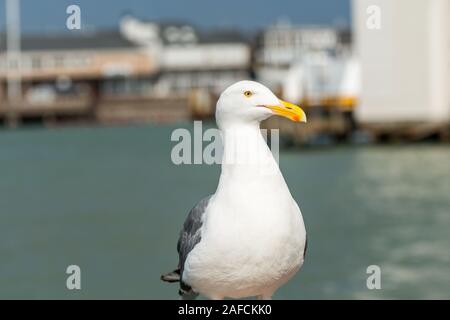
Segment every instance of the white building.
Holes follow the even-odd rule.
[[[356,52],[361,65],[362,87],[359,105],[356,109],[357,120],[361,123],[381,123],[404,122],[408,123],[425,122],[445,122],[450,120],[450,75],[449,71],[450,53],[450,0],[353,0],[353,12],[354,40]]]
[[[255,69],[257,79],[268,85],[274,90],[281,91],[286,99],[309,105],[322,105],[329,104],[336,105],[340,103],[349,101],[353,104],[358,94],[359,79],[357,75],[358,65],[352,57],[351,42],[351,35],[349,30],[325,26],[298,26],[287,23],[280,23],[266,29],[259,38],[259,45],[256,51],[256,64]]]
[[[159,23],[152,21],[143,21],[131,16],[125,16],[121,23],[121,31],[128,39],[148,48],[149,54],[155,56],[161,73],[154,80],[154,94],[164,95],[175,92],[182,93],[189,92],[193,89],[205,89],[217,94],[233,83],[240,80],[250,79],[251,53],[250,45],[238,32],[227,30],[205,33],[189,24],[177,22],[169,22]]]

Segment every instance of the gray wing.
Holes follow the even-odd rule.
[[[306,234],[305,241],[305,245],[303,255],[304,260],[305,258],[308,246],[308,238]]]
[[[183,299],[194,299],[198,294],[192,290],[190,286],[183,282],[182,276],[184,269],[184,265],[188,255],[192,250],[201,240],[201,229],[203,222],[203,218],[207,207],[212,196],[211,195],[201,200],[194,208],[192,208],[187,217],[182,228],[177,245],[177,249],[179,256],[179,261],[178,268],[175,270],[166,274],[161,275],[161,280],[168,282],[180,282],[180,288],[179,293]]]
[[[192,208],[187,217],[182,228],[177,245],[177,249],[179,254],[179,261],[180,277],[182,277],[185,262],[190,251],[200,242],[201,238],[201,232],[202,222],[204,214],[209,202],[212,195],[204,198],[193,208]]]

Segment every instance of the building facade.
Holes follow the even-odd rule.
[[[362,124],[417,123],[431,123],[448,122],[450,118],[450,50],[450,2],[446,0],[417,0],[413,1],[403,0],[353,0],[353,7],[355,45],[356,53],[361,65],[362,87],[360,103],[356,111],[357,120]],[[373,19],[379,20],[378,28]]]
[[[155,121],[188,119],[191,105],[205,115],[213,112],[213,98],[230,84],[250,77],[251,51],[248,42],[237,32],[230,30],[222,30],[206,33],[189,24],[177,22],[161,22],[143,21],[131,16],[127,16],[122,19],[119,30],[97,31],[88,31],[60,34],[26,35],[21,38],[21,53],[13,56],[7,54],[4,35],[0,37],[0,121],[10,114],[23,118],[51,114],[56,116],[84,114],[113,122],[115,116],[125,121],[132,120]],[[20,92],[15,99],[8,99],[8,83],[20,81]]]
[[[0,115],[9,111],[31,117],[47,112],[52,112],[64,114],[77,113],[82,113],[94,106],[103,95],[108,93],[104,90],[105,85],[117,78],[138,79],[156,73],[156,65],[151,57],[142,49],[124,38],[117,32],[95,32],[79,35],[42,35],[24,36],[21,40],[21,53],[9,57],[4,46],[0,45],[0,88],[1,96]],[[7,86],[10,81],[21,81],[20,92],[13,102],[8,100]]]
[[[155,94],[162,96],[169,94],[184,94],[197,89],[206,90],[216,95],[232,83],[249,78],[251,65],[251,49],[247,41],[239,32],[232,30],[221,30],[205,32],[196,28],[190,24],[178,22],[167,22],[161,23],[140,20],[132,16],[125,16],[121,22],[122,34],[132,41],[141,45],[157,55],[160,68],[160,72],[154,83]]]
[[[349,29],[324,26],[296,26],[284,21],[269,27],[260,34],[255,55],[255,68],[257,79],[267,84],[274,90],[284,95],[287,99],[301,103],[316,106],[321,106],[331,103],[335,104],[344,101],[344,97],[353,103],[358,93],[358,65],[352,56],[351,35]]]

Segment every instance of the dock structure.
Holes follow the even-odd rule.
[[[210,117],[214,110],[214,101],[210,97],[215,97],[229,85],[239,80],[250,78],[251,49],[245,38],[234,30],[220,30],[212,32],[204,32],[187,23],[145,21],[129,16],[124,16],[117,30],[82,31],[53,34],[26,34],[18,38],[21,50],[12,60],[7,50],[6,34],[0,34],[0,124],[12,127],[31,122],[38,122],[47,125],[78,121],[95,123],[164,122],[185,121],[195,117]],[[12,99],[10,94],[13,80],[21,84],[16,91],[18,99]]]
[[[446,0],[394,0],[353,0],[353,28],[355,52],[361,67],[361,91],[358,105],[355,109],[355,119],[361,129],[367,131],[375,140],[386,141],[419,141],[434,137],[448,142],[450,127],[450,74],[449,70],[450,56],[450,2]]]
[[[307,144],[326,143],[347,139],[353,129],[352,113],[358,100],[359,90],[359,63],[354,58],[352,48],[352,37],[349,28],[344,27],[316,26],[301,26],[292,24],[287,21],[282,21],[274,25],[270,26],[259,35],[255,52],[254,69],[258,80],[267,85],[279,96],[286,100],[300,105],[308,115],[308,122],[307,126],[301,126],[276,118],[272,118],[263,123],[264,127],[268,129],[281,128],[280,133],[295,145]]]
[[[310,122],[307,129],[293,129],[283,124],[286,129],[299,143],[322,133],[343,137],[351,131],[351,114],[357,100],[357,79],[358,63],[352,58],[351,35],[348,28],[337,28],[321,26],[300,26],[285,24],[270,26],[253,40],[232,29],[204,31],[188,23],[172,21],[161,22],[149,21],[126,15],[122,19],[118,30],[79,31],[60,34],[44,34],[24,35],[19,37],[21,52],[13,64],[7,54],[6,35],[0,34],[0,123],[13,127],[35,122],[50,126],[76,122],[84,122],[104,124],[145,122],[171,122],[211,118],[214,114],[214,106],[221,92],[228,86],[240,80],[253,78],[271,87],[279,96],[296,103],[307,109]],[[20,81],[19,99],[10,99],[7,93],[10,89],[11,77]],[[274,124],[274,119],[266,124]]]
[[[279,91],[283,98],[303,105],[324,107],[333,106],[339,108],[343,107],[348,109],[353,107],[359,93],[358,62],[353,58],[352,47],[352,37],[349,29],[345,27],[313,26],[302,26],[294,25],[288,22],[279,22],[263,31],[258,37],[255,53],[254,69],[258,80],[267,85],[274,91]]]
[[[46,124],[66,120],[72,120],[95,121],[95,117],[100,100],[106,98],[115,91],[109,88],[120,90],[121,86],[113,87],[117,82],[125,78],[132,82],[144,76],[151,75],[157,71],[157,67],[148,54],[113,30],[89,33],[80,35],[76,34],[25,35],[21,39],[21,53],[14,65],[10,64],[4,45],[4,35],[0,35],[0,119],[7,124],[12,121],[20,123],[25,123],[31,121],[39,121]],[[21,85],[18,99],[11,99],[6,93],[9,89],[11,75],[20,78]]]
[[[16,127],[24,124],[37,122],[52,126],[69,122],[107,123],[172,122],[212,118],[217,97],[229,85],[242,79],[254,79],[270,87],[279,97],[302,106],[308,114],[308,126],[295,127],[278,119],[271,119],[264,124],[266,128],[279,127],[294,143],[302,144],[314,141],[377,141],[384,142],[436,140],[448,141],[450,136],[450,45],[450,2],[446,0],[353,0],[353,26],[301,26],[283,22],[277,23],[248,38],[235,30],[206,31],[184,22],[159,22],[143,20],[129,15],[123,17],[117,30],[81,31],[58,34],[25,35],[18,37],[20,30],[16,28],[11,37],[0,33],[0,126]]]

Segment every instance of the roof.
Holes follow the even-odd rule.
[[[249,41],[242,33],[236,30],[232,29],[217,29],[219,30],[214,30],[210,32],[200,32],[199,35],[200,37],[199,42],[202,43],[245,43]]]
[[[159,27],[159,35],[164,44],[175,44],[204,43],[247,43],[248,39],[239,31],[235,29],[225,28],[205,31],[192,24],[181,21],[170,21],[166,20],[161,22],[155,21],[146,21],[149,23],[153,23]]]
[[[343,28],[338,30],[338,34],[339,42],[345,44],[352,44],[353,38],[352,30],[348,28]]]
[[[106,31],[84,32],[74,32],[42,34],[27,34],[22,36],[21,47],[22,51],[45,50],[65,50],[88,49],[104,49],[127,48],[136,47],[136,45],[124,38],[118,31],[112,30]],[[0,34],[0,51],[6,51],[6,34]]]
[[[199,27],[194,24],[181,19],[165,19],[161,20],[155,19],[149,19],[138,17],[131,13],[127,13],[123,15],[122,20],[131,19],[144,24],[156,25],[159,30],[159,36],[164,44],[181,44],[204,43],[248,43],[249,41],[248,37],[238,30],[230,27],[210,30],[206,31],[205,29]]]
[[[261,30],[256,34],[255,38],[255,42],[258,47],[264,46],[265,38],[267,32],[275,30],[283,32],[285,30],[289,31],[293,30],[301,32],[302,31],[316,31],[327,30],[335,33],[337,38],[337,42],[341,44],[347,45],[351,45],[353,36],[351,28],[345,27],[338,27],[323,25],[290,25],[288,26],[272,26],[265,29]]]

